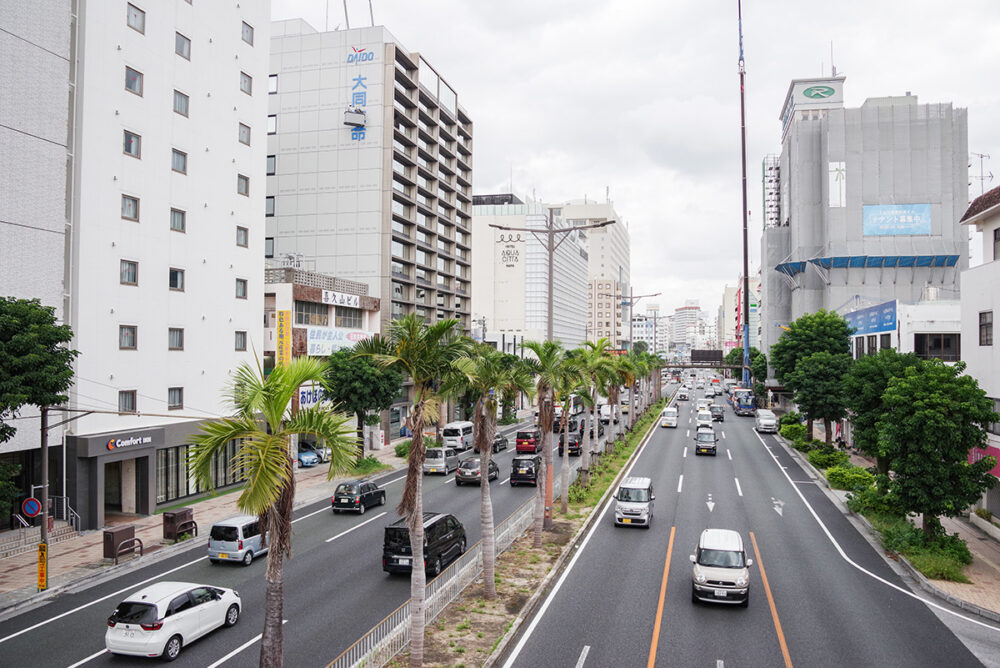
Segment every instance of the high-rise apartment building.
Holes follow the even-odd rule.
[[[672,323],[672,341],[676,351],[683,357],[689,356],[691,348],[696,348],[699,334],[699,326],[702,314],[698,300],[686,300],[684,306],[675,308]]]
[[[760,298],[761,280],[759,276],[749,276],[749,314],[748,327],[750,347],[759,348],[760,344]],[[746,304],[744,300],[744,280],[742,274],[737,283],[735,298],[735,314],[734,331],[736,347],[743,348],[744,327]]]
[[[73,421],[50,434],[50,479],[52,496],[64,497],[81,518],[82,528],[98,528],[110,512],[150,514],[159,506],[202,492],[188,476],[185,458],[188,443],[203,421],[229,412],[223,393],[233,369],[260,348],[263,295],[263,223],[267,62],[270,23],[268,3],[154,3],[137,1],[100,3],[4,3],[0,9],[3,98],[19,100],[17,105],[1,105],[0,137],[13,169],[4,174],[0,246],[24,252],[1,272],[3,294],[38,296],[57,310],[75,332],[71,347],[80,351],[68,403]],[[39,451],[23,449],[16,456],[25,466],[24,484],[39,484]],[[242,476],[223,455],[214,473],[218,487],[236,483]],[[7,454],[38,434],[26,421],[17,440],[0,449]]]
[[[738,287],[725,286],[719,312],[718,325],[718,345],[720,350],[727,352],[737,346],[736,335],[737,309],[738,308],[737,299]]]
[[[641,341],[647,345],[647,351],[654,354],[665,355],[668,349],[669,327],[666,317],[659,314],[659,304],[648,304],[644,314],[638,314],[632,317],[631,325],[632,331],[631,339],[633,343]]]
[[[304,269],[368,284],[369,294],[381,300],[381,332],[391,320],[412,312],[430,322],[457,317],[463,330],[470,331],[472,121],[458,102],[458,94],[423,57],[404,48],[383,26],[319,32],[300,18],[272,23],[268,124],[266,227],[266,256],[277,263],[292,261]]]
[[[896,299],[908,303],[918,302],[931,288],[945,299],[957,298],[960,273],[968,264],[968,241],[965,228],[957,225],[968,203],[968,167],[967,112],[948,103],[919,104],[915,95],[867,99],[859,109],[843,107],[844,77],[792,80],[782,108],[782,151],[779,160],[765,159],[764,195],[766,223],[762,239],[761,301],[764,312],[760,338],[765,353],[781,334],[780,326],[818,308],[837,310],[856,301],[873,305]]]

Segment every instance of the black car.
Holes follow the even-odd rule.
[[[424,539],[424,568],[429,574],[438,575],[441,571],[443,566],[463,554],[466,548],[466,534],[463,526],[453,515],[430,512],[424,512],[423,517]],[[408,526],[406,518],[402,518],[385,527],[382,564],[384,572],[393,573],[410,573],[412,569],[412,551]]]
[[[497,433],[493,441],[492,448],[492,452],[495,453],[501,450],[506,450],[509,446],[509,440],[507,437]],[[479,453],[479,448],[478,447],[474,448],[474,453]]]
[[[537,487],[538,483],[538,475],[541,464],[541,456],[536,454],[530,455],[518,455],[513,458],[510,479],[510,485],[514,486],[522,484],[530,484]]]
[[[479,458],[469,458],[462,461],[455,475],[455,485],[459,486],[467,483],[472,484],[481,484],[480,463]],[[499,469],[496,463],[491,459],[488,468],[488,479],[491,481],[499,477]]]
[[[567,430],[571,433],[582,429],[583,427],[582,423],[575,417],[570,417],[567,421]],[[561,433],[563,429],[563,422],[561,418],[555,418],[553,421],[552,433]]]
[[[574,434],[569,437],[568,444],[568,454],[571,456],[580,456],[582,452],[582,436]],[[559,444],[558,452],[559,456],[563,456],[563,443]]]
[[[342,511],[349,511],[363,514],[368,507],[385,504],[386,492],[373,482],[365,480],[355,480],[341,483],[336,489],[331,499],[332,510],[335,514]]]
[[[598,433],[597,439],[603,437],[605,432],[604,425],[601,421],[597,421]],[[595,428],[591,427],[590,432],[590,438],[594,440],[594,429]]]
[[[725,418],[724,406],[720,404],[713,404],[708,407],[713,421],[718,421],[723,422]]]

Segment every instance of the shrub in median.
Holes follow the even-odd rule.
[[[850,491],[869,488],[874,484],[874,475],[864,468],[854,466],[848,463],[829,467],[826,472],[827,478],[832,488]]]
[[[802,421],[802,416],[797,412],[793,411],[782,415],[779,419],[779,427],[782,427],[786,425],[800,425]],[[805,426],[801,425],[803,428],[803,437],[805,433]]]
[[[795,423],[791,424],[785,424],[781,427],[779,432],[781,436],[787,440],[794,442],[799,441],[805,441],[807,430],[806,426],[802,424]]]
[[[403,458],[407,458],[410,450],[411,440],[408,439],[394,446],[395,456]]]
[[[831,449],[817,449],[808,451],[808,461],[815,467],[821,469],[825,469],[842,465],[849,461],[849,456],[847,453]]]

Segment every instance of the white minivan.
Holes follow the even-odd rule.
[[[442,436],[444,445],[459,451],[462,451],[473,447],[473,423],[470,421],[460,421],[446,424],[442,430]]]
[[[755,417],[755,427],[757,431],[762,433],[766,432],[773,433],[778,433],[778,420],[776,416],[772,411],[765,409],[757,409]]]
[[[678,423],[678,410],[676,406],[672,405],[665,408],[661,416],[661,428],[676,428]]]

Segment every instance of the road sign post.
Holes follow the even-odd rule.
[[[22,510],[25,516],[32,518],[36,517],[41,513],[42,505],[38,499],[33,497],[27,497],[22,504]]]
[[[42,542],[38,544],[38,576],[37,587],[39,592],[47,590],[47,574],[48,552],[48,546],[47,542]]]

